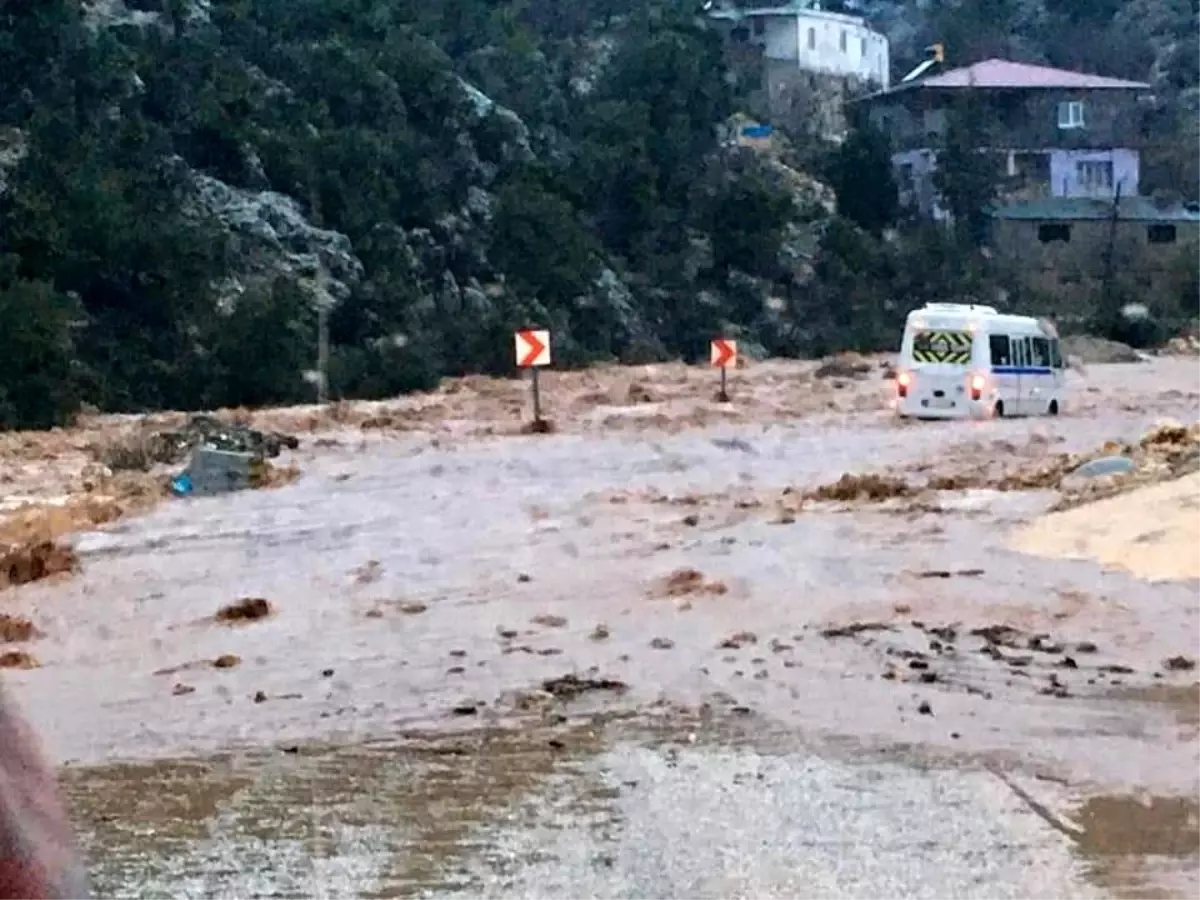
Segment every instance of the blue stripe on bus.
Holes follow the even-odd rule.
[[[1004,366],[993,366],[991,371],[996,374],[1053,374],[1054,370],[1050,367]]]

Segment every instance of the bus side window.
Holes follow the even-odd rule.
[[[1061,347],[1058,338],[1050,340],[1050,364],[1053,369],[1060,369],[1064,368],[1061,353]]]
[[[1012,362],[1009,339],[1007,335],[993,334],[989,336],[989,348],[992,366],[1011,366]]]
[[[1029,365],[1036,367],[1050,367],[1050,357],[1049,342],[1046,338],[1038,337],[1034,337],[1030,339],[1030,345],[1031,357]]]
[[[1011,339],[1013,351],[1013,359],[1016,366],[1024,367],[1029,365],[1029,359],[1028,338],[1021,337]]]

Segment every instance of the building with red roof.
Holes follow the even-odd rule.
[[[1146,83],[999,59],[988,59],[963,67],[942,71],[908,81],[855,102],[855,111],[889,136],[901,199],[919,212],[939,218],[942,214],[933,180],[939,150],[944,144],[948,116],[968,97],[982,107],[984,127],[980,149],[999,154],[1003,176],[1001,195],[1006,199],[1027,200],[1048,197],[1109,199],[1138,195],[1144,109],[1151,87]]]

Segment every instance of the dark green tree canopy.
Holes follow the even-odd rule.
[[[829,167],[829,181],[836,194],[839,214],[877,236],[886,228],[896,223],[899,211],[897,188],[894,180],[891,154],[887,136],[867,123],[851,129],[845,140],[833,154]]]

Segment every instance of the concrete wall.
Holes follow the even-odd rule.
[[[748,20],[751,28],[752,39],[762,47],[764,57],[768,59],[795,59],[798,35],[795,17],[789,16],[764,16]],[[756,20],[764,26],[766,31],[761,35],[756,35]]]
[[[892,155],[892,161],[901,205],[917,210],[924,214],[938,220],[944,219],[945,215],[938,202],[938,193],[933,182],[933,174],[936,168],[936,153],[931,150],[910,150]]]
[[[1082,323],[1092,314],[1102,291],[1106,269],[1105,256],[1110,241],[1111,223],[1103,220],[1078,220],[1049,223],[1032,220],[997,219],[992,221],[991,242],[998,261],[1010,267],[1023,287],[1033,292],[1061,324]],[[1135,290],[1155,314],[1177,315],[1184,272],[1189,261],[1194,267],[1200,230],[1195,222],[1176,222],[1174,243],[1150,243],[1147,229],[1156,223],[1124,220],[1117,223],[1113,240],[1114,276],[1126,290]],[[1038,233],[1044,224],[1066,226],[1068,240],[1046,240]]]
[[[1086,197],[1109,198],[1114,196],[1116,184],[1120,183],[1122,196],[1137,196],[1139,188],[1139,152],[1122,148],[1099,151],[1078,151],[1049,148],[1034,148],[1018,150],[999,150],[1001,179],[998,188],[998,199],[1009,202],[1040,197]],[[893,154],[893,166],[903,205],[910,206],[926,215],[941,218],[932,176],[937,164],[937,150],[927,148],[903,151]],[[1081,170],[1080,164],[1107,164],[1111,166],[1112,178],[1086,183],[1087,170]],[[1092,168],[1093,177],[1100,170]]]
[[[888,134],[896,151],[937,146],[942,142],[948,117],[967,96],[983,107],[986,145],[998,148],[1015,149],[1049,147],[1067,150],[1107,150],[1113,148],[1139,148],[1142,142],[1142,110],[1138,102],[1139,91],[1119,90],[1073,91],[1048,89],[1004,90],[965,89],[943,90],[914,88],[865,101],[866,114],[873,125]],[[1084,104],[1084,126],[1079,128],[1059,128],[1058,104],[1077,100]]]
[[[794,62],[765,59],[763,63],[768,116],[774,124],[792,134],[811,134],[830,140],[839,140],[844,137],[847,127],[845,112],[847,100],[863,91],[862,82],[856,78],[809,71],[799,67]]]
[[[1175,263],[1182,252],[1191,252],[1200,237],[1200,225],[1194,222],[1157,223],[1127,220],[1118,221],[1114,233],[1111,222],[1103,219],[1066,221],[1049,223],[1036,220],[995,219],[992,228],[992,246],[1032,269],[1055,269],[1074,268],[1090,275],[1100,275],[1103,267],[1103,252],[1108,246],[1110,233],[1114,234],[1115,244],[1126,252],[1135,252],[1140,265],[1148,269],[1167,269]],[[1148,238],[1149,230],[1162,224],[1174,226],[1175,241],[1167,243],[1151,243]],[[1066,226],[1068,240],[1041,240],[1039,230],[1046,224]]]
[[[1109,198],[1114,196],[1119,184],[1121,196],[1135,196],[1139,194],[1140,158],[1137,150],[1120,148],[1102,151],[1054,150],[1049,151],[1049,177],[1052,197],[1090,197]],[[1111,180],[1106,174],[1111,167]],[[1099,178],[1094,177],[1101,172],[1105,173]]]

